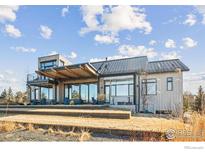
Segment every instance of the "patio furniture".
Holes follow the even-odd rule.
[[[40,104],[42,105],[46,105],[46,99],[41,99]]]
[[[64,98],[64,105],[68,105],[70,102],[68,98]]]
[[[98,102],[93,96],[92,98],[92,102],[93,104],[97,104]]]

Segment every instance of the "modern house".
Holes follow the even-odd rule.
[[[97,62],[91,62],[76,64],[70,64],[70,62],[58,54],[49,56],[41,57],[38,60],[38,69],[34,75],[29,74],[27,78],[27,87],[29,94],[32,103],[51,104],[100,104],[105,103],[112,107],[125,108],[131,109],[134,112],[150,112],[154,113],[169,112],[182,112],[183,104],[183,71],[189,71],[189,68],[178,59],[158,61],[153,61],[149,62],[146,56],[128,58],[113,60],[108,60]]]

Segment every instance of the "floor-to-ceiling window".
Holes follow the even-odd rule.
[[[41,91],[41,99],[45,99],[52,100],[54,98],[53,95],[53,89],[51,88],[43,88],[42,86]]]
[[[95,100],[97,100],[97,84],[89,84],[89,101],[92,103],[94,103]]]
[[[89,98],[89,94],[88,89],[89,91],[89,85],[85,84],[81,84],[80,86],[81,88],[80,93],[81,91],[81,98],[83,102],[88,102]]]
[[[96,99],[97,101],[97,84],[95,83],[91,83],[89,84],[83,84],[67,85],[67,84],[63,87],[65,88],[64,91],[64,96],[66,100],[76,99],[80,99],[85,103],[93,103]]]
[[[133,79],[115,79],[111,80],[106,80],[105,83],[105,99],[107,103],[114,104],[133,104],[134,89],[133,88]]]

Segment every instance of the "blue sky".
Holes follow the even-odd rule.
[[[26,73],[33,73],[37,66],[37,58],[48,54],[59,53],[68,58],[70,62],[74,63],[100,60],[106,57],[111,59],[118,58],[147,55],[150,61],[153,60],[179,58],[192,70],[184,75],[184,90],[195,92],[200,84],[205,85],[205,71],[204,67],[205,63],[204,59],[205,55],[204,51],[205,47],[205,6],[91,6],[13,6],[0,6],[0,91],[11,86],[16,90],[25,90]]]

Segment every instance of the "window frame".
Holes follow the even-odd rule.
[[[157,95],[157,79],[155,78],[152,78],[148,79],[142,79],[141,83],[141,87],[143,87],[145,83],[145,92],[141,91],[143,92],[141,93],[143,96],[146,95]],[[155,93],[153,94],[148,94],[147,86],[148,88],[147,84],[149,83],[155,83],[156,84],[155,87]],[[153,82],[148,82],[148,80],[156,80]]]
[[[46,61],[40,62],[40,69],[43,70],[49,69],[57,66],[57,60],[49,60],[51,61]]]
[[[167,77],[167,81],[166,79],[167,85],[167,91],[173,91],[174,87],[173,81],[174,83],[173,77]],[[169,83],[171,83],[171,89],[169,89],[169,85],[168,87]],[[171,81],[168,80],[171,79]]]

